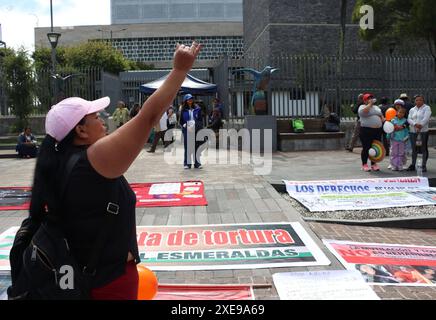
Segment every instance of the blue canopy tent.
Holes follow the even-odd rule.
[[[195,95],[212,95],[216,94],[217,90],[217,85],[209,83],[194,77],[188,74],[185,79],[183,83],[179,92],[181,94],[189,93]],[[146,84],[141,85],[139,89],[141,93],[147,94],[151,94],[160,87],[168,76],[168,75],[160,78],[156,80]]]

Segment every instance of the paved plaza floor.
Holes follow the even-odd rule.
[[[331,266],[275,268],[247,270],[234,270],[157,272],[159,282],[167,284],[195,283],[204,284],[270,284],[271,287],[253,289],[257,299],[280,299],[272,281],[272,273],[317,270],[336,270],[344,268],[322,243],[321,239],[330,239],[417,245],[436,245],[436,230],[421,230],[347,226],[339,224],[315,223],[308,223],[303,220],[298,212],[270,184],[281,183],[282,179],[295,180],[336,179],[392,176],[411,176],[408,172],[394,173],[386,169],[388,162],[382,163],[382,173],[365,173],[360,171],[360,159],[359,148],[353,153],[344,151],[283,153],[279,152],[272,155],[271,171],[264,175],[256,175],[252,165],[240,163],[242,158],[249,155],[233,151],[229,152],[234,159],[239,159],[239,163],[232,164],[204,159],[202,170],[184,170],[181,162],[183,154],[179,152],[180,146],[174,151],[173,156],[164,155],[160,145],[155,154],[150,154],[144,149],[125,175],[130,183],[183,181],[188,180],[200,180],[204,182],[208,206],[204,207],[179,207],[137,208],[137,226],[156,225],[227,224],[240,223],[300,222],[331,262]],[[31,186],[35,160],[7,159],[0,159],[0,186]],[[373,286],[375,292],[383,299],[436,299],[436,287],[401,287]],[[28,213],[24,211],[0,211],[0,233],[12,226],[18,226]],[[436,178],[436,150],[432,149],[428,166],[428,176]]]

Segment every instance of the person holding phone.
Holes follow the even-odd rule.
[[[371,167],[368,166],[369,152],[373,141],[377,140],[381,141],[382,134],[383,132],[382,127],[385,120],[382,112],[380,108],[375,104],[377,101],[373,94],[368,93],[363,96],[363,103],[359,108],[358,112],[360,119],[361,124],[360,137],[361,142],[363,148],[361,154],[362,166],[362,170],[366,172],[372,171],[380,171],[380,167],[375,163],[371,161]]]

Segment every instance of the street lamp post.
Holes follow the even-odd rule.
[[[4,87],[2,84],[3,80],[3,68],[2,64],[4,56],[5,56],[5,52],[1,51],[0,52],[0,115],[6,115],[7,113],[7,107],[6,107]],[[6,44],[5,42],[0,40],[0,50],[2,49],[6,49]]]
[[[51,27],[51,32],[47,33],[47,36],[52,48],[51,51],[52,72],[52,76],[54,83],[54,97],[53,102],[57,104],[57,98],[58,92],[56,76],[56,49],[58,42],[59,38],[62,34],[54,32],[53,27],[53,13],[52,0],[50,0],[50,5]]]
[[[61,35],[60,33],[52,32],[51,32],[47,34],[47,36],[52,48],[51,51],[52,72],[52,78],[55,78],[56,72],[56,49],[58,42],[59,38]],[[57,103],[57,99],[58,91],[56,78],[54,81],[54,103]]]

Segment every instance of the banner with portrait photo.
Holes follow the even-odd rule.
[[[432,246],[420,246],[393,244],[367,243],[333,240],[322,240],[328,249],[333,253],[344,266],[347,270],[356,270],[360,271],[366,282],[376,285],[418,286],[436,286],[436,247]]]

